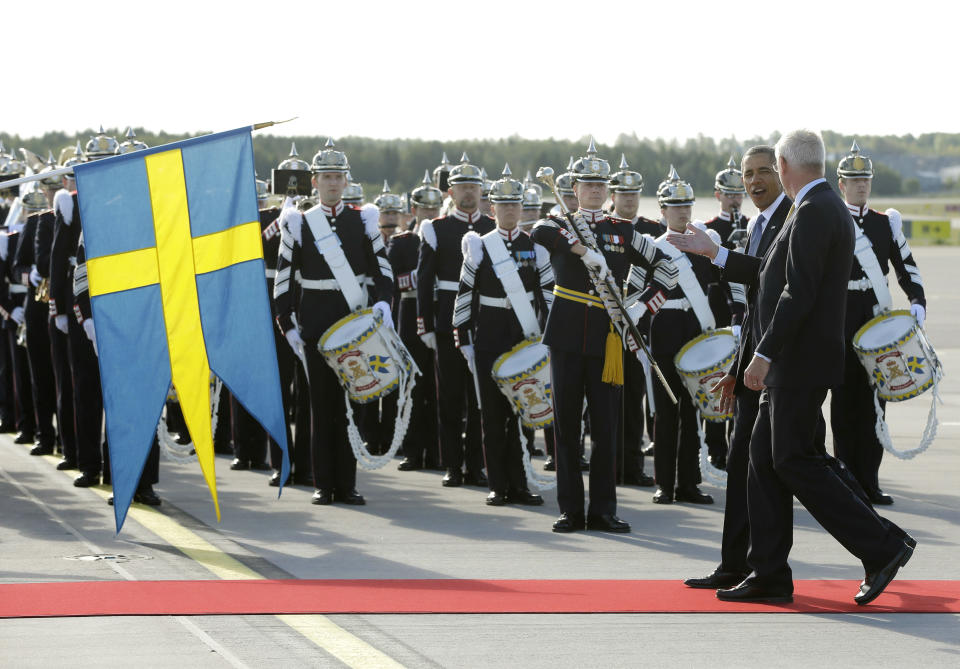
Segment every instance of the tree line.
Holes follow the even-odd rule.
[[[439,163],[443,152],[455,165],[465,151],[473,164],[483,166],[492,180],[498,178],[505,163],[509,163],[515,178],[522,178],[528,170],[534,174],[539,166],[549,165],[561,173],[571,156],[575,158],[584,154],[590,138],[533,140],[514,136],[497,140],[462,140],[446,142],[417,139],[379,139],[351,136],[334,138],[338,148],[348,154],[354,180],[364,183],[367,200],[373,200],[386,178],[394,192],[408,191],[420,184],[425,169],[432,171]],[[741,140],[735,138],[717,139],[701,136],[683,141],[645,138],[623,134],[611,145],[597,144],[599,156],[608,159],[614,172],[624,154],[632,170],[640,172],[644,179],[644,194],[653,195],[672,164],[682,178],[690,182],[701,198],[712,192],[716,173],[725,167],[731,155],[738,164],[743,151],[754,144],[774,144],[780,134]],[[914,169],[947,164],[960,164],[960,133],[933,133],[916,136],[856,136],[864,154],[873,158],[875,173],[873,188],[875,194],[885,196],[910,195],[921,189]],[[301,158],[309,162],[326,140],[325,136],[283,136],[254,133],[255,168],[261,178],[269,178],[271,170],[290,154],[291,144],[295,143]],[[50,131],[41,137],[27,138],[0,133],[0,138],[8,149],[23,146],[42,156],[51,151],[57,156],[63,147],[86,142],[95,132],[91,129],[76,135]],[[827,178],[836,183],[835,164],[850,148],[852,136],[824,130],[823,135],[828,155]],[[207,133],[177,134],[134,128],[139,140],[155,146]],[[111,128],[106,130],[121,142],[126,129]],[[888,162],[897,163],[898,169],[891,167]]]

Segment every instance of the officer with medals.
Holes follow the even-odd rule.
[[[668,241],[666,232],[656,239],[656,247],[671,257],[678,273],[677,284],[666,293],[666,300],[652,317],[649,328],[651,351],[678,401],[674,405],[660,383],[654,386],[656,411],[655,434],[656,453],[654,461],[655,477],[658,488],[653,499],[654,503],[669,504],[676,500],[700,504],[713,504],[713,498],[699,490],[699,444],[696,410],[676,370],[674,359],[681,348],[693,338],[715,327],[715,322],[708,303],[707,292],[711,283],[720,281],[719,270],[705,257],[678,252]],[[658,189],[658,199],[668,230],[683,232],[691,218],[695,195],[691,186],[680,178],[672,166],[668,181]],[[636,265],[631,270],[629,291],[639,291],[647,282],[645,268]]]
[[[230,465],[231,470],[253,470],[264,471],[272,468],[266,463],[268,444],[275,473],[270,480],[276,477],[276,484],[279,485],[280,457],[279,446],[273,442],[262,427],[231,393],[230,400],[230,411],[234,457]],[[269,195],[267,182],[256,178],[256,186],[265,270],[265,277],[268,293],[272,298],[280,236],[279,221],[280,209],[276,207],[265,207]],[[274,328],[275,335],[282,401],[285,415],[289,412],[294,359],[290,347],[280,340],[280,332]],[[288,420],[286,422],[287,444],[292,442]],[[276,317],[271,298],[271,309]]]
[[[440,453],[438,437],[436,383],[433,351],[427,347],[418,335],[416,276],[420,242],[419,234],[422,223],[437,216],[443,201],[443,192],[432,185],[429,172],[425,170],[422,182],[410,195],[414,218],[412,229],[399,231],[391,237],[387,252],[395,277],[395,295],[394,308],[397,315],[398,334],[421,371],[412,394],[413,407],[407,433],[402,446],[404,458],[397,467],[402,471],[411,471],[423,469],[436,469],[440,467]]]
[[[729,249],[744,250],[746,243],[747,228],[750,218],[741,214],[743,200],[746,193],[742,174],[731,156],[725,169],[716,174],[714,195],[720,204],[721,210],[716,217],[706,222],[707,229],[717,232],[723,246]],[[710,286],[708,297],[717,327],[733,326],[734,332],[739,336],[742,315],[746,304],[746,293],[742,284],[718,282]],[[719,423],[707,421],[704,430],[711,463],[719,469],[725,469],[728,444],[729,421]]]
[[[573,164],[574,188],[579,206],[571,221],[551,216],[535,226],[531,238],[549,251],[556,281],[553,301],[542,342],[550,347],[558,496],[561,515],[552,528],[556,532],[573,532],[584,528],[613,532],[630,532],[630,525],[616,516],[616,442],[620,422],[623,346],[604,300],[611,282],[602,280],[611,272],[613,286],[623,285],[631,264],[648,268],[652,281],[637,299],[645,310],[656,311],[677,277],[670,259],[628,222],[606,216],[601,209],[607,197],[609,162],[598,157],[592,139],[587,154]],[[584,397],[588,400],[592,447],[590,466],[589,507],[584,514],[584,485],[579,463],[580,434]],[[591,249],[579,241],[581,235],[592,245]]]
[[[641,450],[645,419],[648,433],[652,441],[653,433],[653,411],[650,397],[644,402],[648,387],[652,387],[653,379],[647,379],[650,371],[637,356],[627,352],[624,357],[624,379],[623,400],[625,409],[623,413],[622,451],[618,458],[618,480],[624,484],[650,487],[654,486],[654,478],[644,472],[644,456]],[[642,175],[630,169],[623,153],[618,172],[611,175],[610,188],[613,207],[612,217],[630,222],[637,233],[656,238],[664,231],[659,223],[638,215],[640,197],[643,187]],[[643,320],[640,325],[648,324]]]
[[[73,311],[76,318],[88,340],[88,346],[97,356],[96,332],[91,303],[85,258],[85,248],[82,230],[78,240],[76,259],[76,266],[73,278]],[[155,435],[134,494],[133,501],[152,506],[160,506],[162,501],[152,488],[159,480],[159,442]],[[147,144],[137,139],[132,128],[128,128],[124,142],[117,147],[117,154],[125,154],[149,148]],[[103,439],[102,446],[102,459],[103,483],[108,486],[111,482],[111,472],[108,443]],[[98,375],[96,389],[101,408],[102,398]],[[113,495],[107,498],[107,504],[113,505]],[[81,471],[86,471],[81,464]],[[90,148],[88,143],[88,156]]]
[[[471,164],[465,152],[459,164],[449,171],[449,194],[454,204],[451,214],[420,223],[420,245],[417,272],[418,331],[425,345],[436,352],[437,388],[442,465],[447,469],[442,482],[445,487],[455,487],[464,484],[486,487],[488,483],[483,471],[480,414],[469,369],[457,347],[456,332],[453,327],[454,305],[459,286],[459,277],[463,259],[461,247],[462,236],[471,230],[483,235],[494,229],[494,221],[479,211],[483,180],[479,168]],[[466,422],[464,439],[464,413]]]
[[[483,446],[490,492],[485,502],[493,507],[513,503],[525,505],[543,505],[543,497],[529,492],[523,465],[517,418],[510,403],[491,376],[496,359],[527,339],[539,338],[540,330],[537,314],[546,312],[552,302],[553,275],[548,252],[518,228],[524,190],[522,183],[513,179],[507,164],[500,180],[493,184],[490,195],[497,227],[482,236],[474,231],[466,232],[462,240],[463,260],[453,320],[460,351],[469,366],[476,374],[480,391],[483,432]]]
[[[76,191],[61,190],[56,194],[54,203],[55,215],[54,235],[51,252],[50,283],[51,310],[55,313],[55,326],[68,337],[68,350],[73,383],[74,414],[77,427],[77,464],[81,473],[74,481],[74,486],[87,487],[99,484],[103,462],[101,452],[102,400],[98,365],[93,343],[94,335],[92,319],[87,326],[82,324],[85,319],[74,306],[75,272],[78,264],[77,255],[82,231]],[[84,151],[87,160],[96,160],[118,154],[120,144],[114,137],[106,135],[101,127],[100,132],[87,142]]]
[[[313,186],[318,190],[319,205],[303,213],[293,208],[284,210],[281,221],[281,238],[274,292],[278,325],[292,348],[306,365],[312,413],[311,450],[315,491],[311,503],[325,505],[338,501],[352,505],[365,505],[365,500],[356,490],[356,461],[347,436],[347,423],[343,405],[343,392],[337,375],[326,363],[318,348],[320,338],[334,322],[367,304],[366,277],[372,278],[373,308],[381,314],[386,328],[392,321],[389,303],[393,288],[392,273],[375,219],[364,220],[359,208],[342,204],[342,194],[347,185],[348,159],[329,139],[325,147],[315,155],[311,166]]]
[[[53,454],[56,438],[53,420],[56,408],[56,399],[48,323],[48,303],[37,298],[37,291],[43,279],[38,269],[37,248],[44,236],[48,247],[53,224],[52,200],[61,182],[60,176],[44,178],[34,184],[34,188],[23,197],[22,204],[26,220],[21,235],[23,243],[19,244],[13,261],[14,273],[26,290],[21,310],[24,320],[26,352],[29,364],[31,397],[34,409],[37,443],[31,455]],[[53,171],[58,167],[51,152],[41,173]]]
[[[922,329],[926,314],[926,304],[922,279],[904,234],[900,212],[892,208],[881,213],[868,207],[873,175],[872,161],[861,153],[855,141],[849,153],[838,164],[839,188],[856,225],[857,243],[847,294],[845,325],[846,353],[843,385],[831,390],[831,425],[836,456],[849,468],[874,505],[890,505],[894,500],[881,490],[877,477],[884,450],[876,436],[876,417],[873,388],[862,364],[852,347],[852,340],[857,331],[877,314],[892,307],[887,276],[892,265],[899,284],[911,303],[910,311]]]

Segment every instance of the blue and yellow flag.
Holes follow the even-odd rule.
[[[110,455],[117,532],[122,527],[150,448],[172,379],[219,519],[210,410],[210,372],[216,374],[245,408],[262,424],[284,453],[280,482],[287,481],[289,461],[271,314],[265,279],[250,128],[246,127],[76,166],[75,170],[99,360]]]

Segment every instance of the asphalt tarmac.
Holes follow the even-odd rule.
[[[542,508],[484,506],[485,489],[440,487],[441,472],[398,472],[394,463],[376,472],[359,472],[358,487],[369,503],[364,507],[310,505],[311,488],[286,488],[279,501],[264,472],[230,471],[228,456],[216,458],[222,520],[218,523],[198,465],[161,462],[159,512],[135,506],[120,535],[114,533],[113,509],[104,502],[109,490],[73,488],[70,473],[56,471],[54,457],[34,457],[4,434],[0,439],[0,583],[68,581],[246,578],[296,578],[676,579],[709,574],[718,562],[724,490],[705,483],[702,488],[716,497],[715,506],[653,505],[649,488],[619,487],[619,515],[634,526],[631,535],[609,535],[590,531],[558,536],[549,530],[559,512],[552,492]],[[270,615],[0,619],[0,667],[391,667],[585,667],[692,666],[723,667],[960,665],[960,615],[875,613],[868,606],[854,614],[696,614]],[[931,449],[912,460],[884,459],[880,483],[896,504],[881,511],[920,541],[914,557],[901,576],[906,579],[960,579],[960,496],[960,334],[959,247],[921,247],[913,249],[928,292],[928,333],[946,369],[938,435]],[[862,579],[862,567],[797,504],[791,565],[796,579]],[[930,394],[888,407],[888,422],[898,449],[916,446],[930,406]],[[892,286],[895,303],[904,304],[903,292]]]

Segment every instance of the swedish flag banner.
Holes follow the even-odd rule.
[[[285,426],[270,309],[266,288],[250,129],[246,127],[75,166],[75,170],[100,368],[109,447],[117,532],[122,527],[155,433],[172,379],[219,519],[210,410],[210,372],[214,372],[279,445],[284,454],[280,482],[286,481],[289,471]]]

